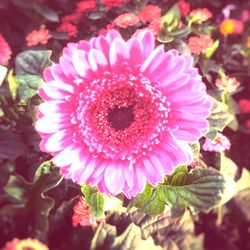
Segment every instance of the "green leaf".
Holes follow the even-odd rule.
[[[36,11],[47,20],[53,22],[59,22],[59,17],[56,11],[53,10],[43,4],[42,5],[35,3],[33,6],[34,10]]]
[[[248,171],[245,167],[244,169],[243,167],[240,179],[237,180],[236,185],[236,193],[241,192],[239,191],[249,188],[250,190],[250,174],[249,169]]]
[[[110,246],[110,242],[113,242],[115,238],[117,235],[116,227],[105,223],[101,224],[100,224],[96,231],[94,236],[91,241],[90,250],[100,249],[109,249],[108,246]],[[104,247],[105,245],[105,248]]]
[[[169,35],[162,31],[157,35],[157,41],[161,42],[162,43],[169,43],[173,41],[174,39],[174,37]]]
[[[40,170],[37,170],[36,174],[32,182],[27,182],[22,176],[18,176],[11,175],[4,189],[10,196],[17,200],[13,205],[7,204],[7,208],[4,205],[0,210],[0,214],[3,215],[8,207],[11,211],[10,216],[23,216],[30,224],[30,229],[29,227],[31,237],[36,237],[43,240],[46,240],[48,228],[49,228],[48,216],[50,212],[54,205],[54,201],[52,198],[45,196],[45,192],[46,192],[59,185],[63,177],[60,173],[58,169],[53,166],[51,162],[46,162],[40,166]],[[17,208],[21,208],[18,210]]]
[[[140,208],[144,206],[149,199],[152,194],[153,190],[153,187],[149,184],[147,182],[147,184],[143,192],[138,195],[130,202],[129,206],[132,207],[134,206]]]
[[[21,176],[16,176],[12,175],[9,179],[7,184],[4,189],[6,193],[10,196],[14,198],[20,202],[24,203],[28,201],[29,192],[31,191],[32,186],[33,185],[29,183]]]
[[[10,92],[13,100],[17,99],[16,98],[17,92],[18,86],[19,88],[19,84],[18,82],[13,74],[13,69],[9,71],[8,76],[7,78]]]
[[[18,90],[21,100],[26,100],[32,97],[37,94],[37,92],[38,88],[44,84],[44,82],[42,78],[38,75],[34,75],[26,74],[24,75],[22,75],[16,76],[16,80],[17,80],[19,84],[19,88]]]
[[[45,68],[51,64],[50,57],[52,53],[52,51],[48,50],[27,50],[17,55],[16,59],[15,60],[15,71],[16,75],[27,75],[25,74],[32,75],[38,75],[42,76],[42,73]]]
[[[217,39],[212,45],[211,47],[206,50],[205,54],[204,54],[207,59],[208,57],[208,59],[212,57],[215,52],[218,48],[220,43],[220,40]]]
[[[137,196],[130,202],[129,207],[133,207],[134,206],[140,208],[140,212],[150,215],[156,215],[164,211],[165,206],[165,202],[164,201],[160,199],[159,194],[157,189],[152,187],[151,185],[147,184],[147,185],[143,192]]]
[[[92,215],[97,218],[100,217],[102,217],[104,214],[104,195],[100,193],[96,187],[86,185],[81,187],[81,189],[85,197],[85,199],[91,210]]]
[[[153,190],[152,194],[145,204],[140,208],[141,212],[151,215],[155,215],[159,214],[164,211],[165,207],[165,203],[162,199],[161,201],[159,191],[160,190],[157,189]]]
[[[194,158],[198,158],[200,153],[200,145],[199,141],[197,141],[195,142],[190,145],[193,153]]]
[[[215,131],[219,131],[222,132],[225,127],[233,120],[233,115],[228,111],[228,107],[224,104],[211,97],[212,102],[213,100],[213,105],[212,112],[209,118],[208,117],[209,125],[209,132]]]
[[[170,223],[168,227],[167,227],[159,233],[157,234],[156,239],[159,244],[164,248],[162,249],[175,250],[203,250],[204,248],[204,236],[201,234],[197,236],[195,232],[194,222],[189,212],[187,210],[184,215],[179,221]]]
[[[93,194],[98,192],[97,188],[93,186],[87,185],[83,185],[81,188],[81,190],[85,197],[86,202],[87,202],[89,205],[91,201],[91,197]]]
[[[159,192],[161,199],[163,199],[171,206],[176,205],[181,208],[185,208],[189,207],[192,212],[195,213],[202,211],[207,211],[218,204],[222,197],[225,187],[225,180],[223,176],[216,170],[212,168],[204,169],[199,168],[193,169],[189,172],[182,167],[180,170],[174,172],[173,175],[167,177],[167,183],[164,185],[159,185]]]
[[[22,155],[26,153],[27,149],[27,148],[21,137],[17,134],[12,132],[9,130],[7,130],[0,128],[0,159],[9,159],[13,160]]]
[[[238,170],[237,166],[230,158],[226,157],[224,153],[221,153],[220,156],[220,172],[225,176],[227,176],[230,177],[233,181],[236,175],[237,171],[237,168]]]
[[[155,250],[159,250],[163,249],[159,246],[156,246],[152,238],[148,237],[146,240],[142,240],[141,231],[139,227],[132,223],[131,223],[122,234],[118,237],[116,237],[110,249],[115,250],[137,249],[146,249]]]
[[[170,32],[174,30],[178,27],[180,19],[180,15],[179,8],[175,5],[162,17],[161,21],[161,25],[165,31]]]
[[[234,198],[233,201],[237,208],[239,212],[237,212],[238,217],[239,216],[242,215],[244,217],[244,221],[246,221],[250,222],[250,188],[249,188],[241,190]]]
[[[100,217],[102,217],[104,213],[104,198],[102,194],[99,193],[95,193],[91,196],[90,200],[90,204],[91,210],[92,215],[97,218]]]
[[[187,26],[170,32],[169,33],[170,36],[178,36],[179,38],[186,37],[189,33],[190,35],[191,31],[190,27]]]

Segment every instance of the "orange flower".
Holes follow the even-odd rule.
[[[141,9],[138,15],[141,21],[144,22],[151,22],[160,17],[161,17],[161,10],[158,6],[154,5],[147,5]]]
[[[247,39],[247,44],[246,42],[247,48],[250,48],[250,36],[248,36]]]
[[[196,54],[205,53],[208,48],[210,48],[213,42],[213,39],[207,35],[206,34],[202,34],[199,36],[194,36],[189,38],[188,45],[190,52]]]
[[[221,22],[220,27],[220,33],[225,36],[232,34],[241,34],[243,32],[244,26],[243,22],[238,20],[232,19],[225,19]]]
[[[46,30],[44,25],[42,25],[40,29],[41,30],[34,30],[27,35],[25,39],[26,39],[27,45],[28,47],[38,45],[39,43],[42,44],[47,44],[49,39],[52,37],[47,29]]]
[[[48,247],[39,241],[38,240],[29,238],[21,240],[16,238],[15,238],[11,241],[6,243],[6,245],[1,249],[4,250],[22,250],[26,249],[39,250],[49,250]]]
[[[123,28],[127,28],[128,26],[132,26],[138,23],[139,22],[139,18],[134,14],[132,13],[124,13],[126,14],[122,14],[117,17],[114,21],[115,25],[117,25],[119,27]]]

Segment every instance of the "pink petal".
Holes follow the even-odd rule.
[[[106,38],[111,44],[116,38],[121,39],[122,39],[122,38],[119,32],[115,30],[110,30],[112,31],[108,31],[108,33],[106,34]]]
[[[116,38],[112,43],[110,49],[109,57],[110,59],[110,64],[112,68],[112,69],[116,68],[122,64],[125,61],[129,58],[129,52],[126,44],[123,40]]]
[[[106,168],[104,176],[105,183],[107,187],[110,192],[111,193],[115,195],[120,193],[122,190],[125,183],[125,178],[123,173],[122,166],[119,164],[114,163],[116,162],[110,162],[110,165]]]
[[[145,58],[149,56],[152,52],[154,50],[155,44],[155,40],[153,35],[152,32],[147,31],[143,31],[143,32],[139,34],[138,39],[140,42],[142,46],[143,50],[143,51]]]
[[[102,52],[101,52],[96,49],[91,49],[88,55],[88,58],[89,64],[92,70],[93,71],[99,74],[106,71],[108,69],[107,65],[108,63],[105,57]]]

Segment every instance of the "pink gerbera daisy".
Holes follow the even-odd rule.
[[[39,106],[39,119],[35,125],[42,138],[40,146],[42,150],[52,154],[54,164],[61,168],[61,172],[67,177],[78,183],[84,183],[97,186],[101,192],[116,195],[122,192],[129,198],[135,196],[144,189],[147,181],[153,185],[157,184],[163,181],[165,174],[170,174],[176,165],[192,163],[192,152],[188,144],[197,140],[208,131],[208,123],[207,118],[210,113],[211,104],[205,88],[197,69],[193,67],[193,58],[188,55],[180,55],[177,50],[164,51],[164,44],[155,48],[154,37],[151,32],[146,31],[124,42],[118,31],[112,30],[105,36],[93,37],[89,42],[69,43],[64,50],[58,64],[53,65],[44,71],[44,77],[47,83],[40,89],[39,94],[46,101]]]

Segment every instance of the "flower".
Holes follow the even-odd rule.
[[[90,226],[94,229],[99,225],[97,224],[103,220],[103,218],[97,218],[97,219],[92,216],[91,211],[85,200],[86,199],[82,196],[81,196],[76,204],[74,205],[73,210],[74,211],[72,219],[72,223],[73,227],[76,227],[78,224],[82,226]]]
[[[188,47],[191,53],[197,54],[199,55],[201,53],[205,53],[208,48],[210,48],[213,43],[213,39],[209,36],[205,34],[201,34],[200,36],[196,36],[190,37],[188,43]]]
[[[249,37],[248,35],[246,44],[247,48],[250,48],[250,35]]]
[[[59,27],[58,26],[57,31],[61,32],[65,32],[68,33],[68,37],[76,37],[78,32],[77,27],[73,24],[67,21],[63,21]]]
[[[141,21],[144,22],[151,22],[160,17],[161,17],[161,8],[157,7],[159,6],[149,4],[149,5],[144,6],[139,12],[138,15]]]
[[[250,113],[250,100],[248,99],[242,99],[239,101],[240,111],[243,113]]]
[[[8,65],[9,61],[11,57],[12,52],[11,49],[9,45],[1,33],[0,34],[0,65]]]
[[[149,24],[147,27],[141,29],[137,29],[132,36],[135,37],[142,33],[146,31],[148,31],[152,32],[155,37],[156,37],[161,30],[161,18],[163,17],[160,17],[151,22]]]
[[[109,31],[113,29],[114,29],[115,24],[114,23],[110,23],[112,24],[109,24],[104,28],[99,31],[99,35],[101,35],[105,36],[108,32]]]
[[[127,28],[128,26],[132,26],[138,23],[139,22],[139,18],[134,14],[132,13],[125,13],[120,15],[114,20],[114,24],[118,26],[119,27],[123,28]]]
[[[111,8],[120,6],[121,4],[125,2],[130,2],[127,0],[101,0],[101,3],[107,7],[107,8]]]
[[[250,132],[250,120],[249,118],[246,122],[246,126],[248,131]]]
[[[219,90],[224,91],[226,90],[227,92],[232,93],[236,91],[236,90],[240,85],[240,83],[236,78],[227,76],[226,75],[220,79],[216,79],[215,85],[217,86]]]
[[[234,19],[225,19],[221,22],[220,27],[220,33],[225,36],[232,34],[241,34],[243,31],[244,27],[244,23],[242,21]]]
[[[39,118],[35,126],[42,138],[40,145],[41,150],[53,154],[53,164],[59,167],[66,178],[71,178],[74,182],[87,184],[95,186],[103,193],[115,195],[123,192],[126,197],[130,198],[135,196],[144,189],[147,181],[154,186],[163,181],[165,175],[173,171],[174,167],[180,164],[189,164],[193,160],[192,152],[188,144],[197,140],[208,131],[208,118],[212,105],[197,69],[192,66],[194,60],[188,55],[180,55],[177,50],[164,51],[164,44],[155,48],[153,33],[146,31],[137,36],[124,41],[119,32],[112,30],[105,36],[93,37],[89,42],[69,43],[64,50],[59,62],[45,69],[44,76],[46,83],[39,90],[39,94],[46,101],[39,106]]]
[[[1,249],[4,250],[24,250],[28,249],[37,250],[49,250],[48,247],[39,241],[38,240],[29,238],[21,240],[16,238],[15,238],[11,241],[6,243],[6,245]]]
[[[206,139],[205,143],[204,143],[202,148],[206,151],[217,152],[221,153],[225,151],[225,150],[229,150],[231,146],[231,144],[228,138],[221,133],[218,132],[216,138],[212,140],[213,139],[207,138]]]
[[[94,10],[96,7],[96,1],[94,0],[83,0],[85,1],[81,1],[76,4],[76,13],[78,13],[82,14],[89,11]]]
[[[247,22],[250,18],[250,11],[248,10],[243,10],[241,14],[241,21],[243,22]]]
[[[42,25],[39,30],[34,30],[27,35],[25,39],[26,39],[27,46],[29,47],[37,45],[40,43],[41,44],[47,44],[49,39],[52,37],[47,29],[46,29],[44,25]]]
[[[184,0],[181,0],[177,2],[177,6],[179,9],[181,17],[182,16],[184,16],[188,14],[190,10],[190,3],[189,3]]]
[[[83,13],[75,12],[69,15],[66,15],[61,18],[61,22],[63,23],[67,23],[78,24],[80,21],[82,14]]]
[[[211,12],[206,8],[199,8],[192,10],[189,14],[193,22],[198,22],[196,23],[200,24],[206,21],[212,17],[213,16]]]

